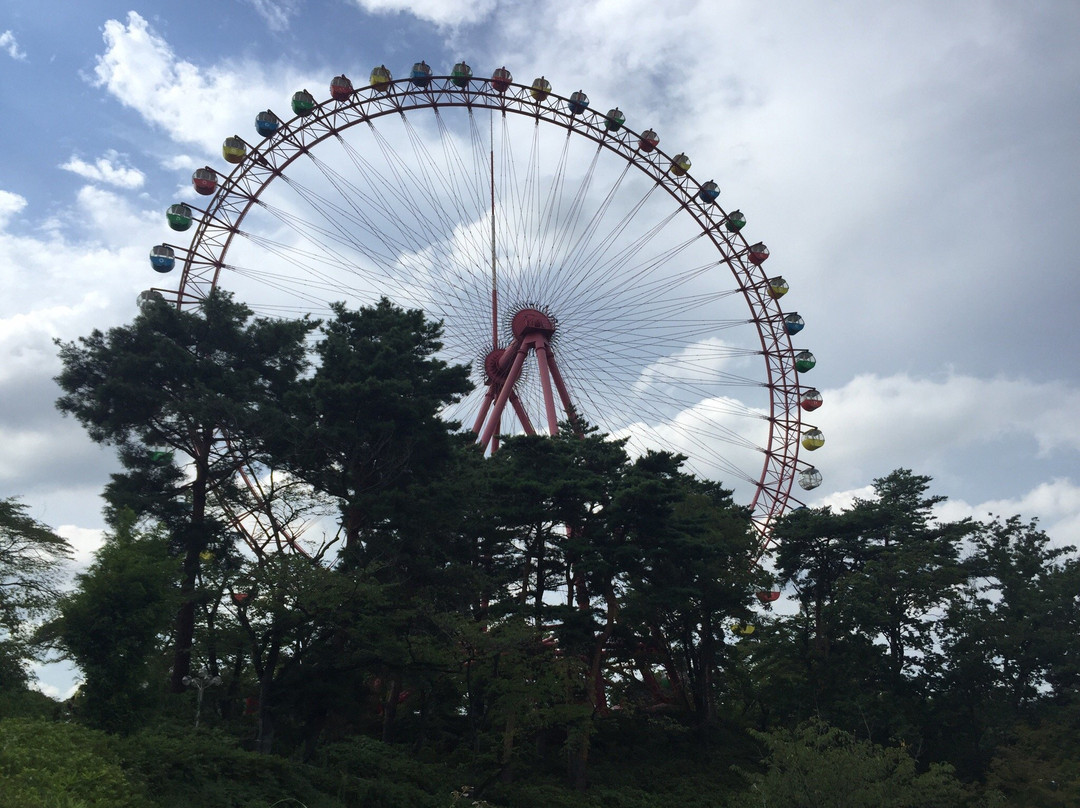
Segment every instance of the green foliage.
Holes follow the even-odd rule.
[[[201,730],[194,733],[187,727],[178,731],[152,730],[129,736],[121,745],[125,767],[132,778],[144,783],[148,793],[153,794],[155,808],[187,808],[196,804],[226,808],[263,808],[282,800],[298,800],[309,808],[341,808],[352,803],[341,794],[340,783],[328,772],[274,756],[261,755],[241,749],[236,739],[214,731]],[[283,805],[296,804],[286,801]]]
[[[164,672],[159,663],[159,637],[165,632],[178,601],[175,581],[178,576],[178,564],[168,553],[168,539],[159,533],[142,534],[136,531],[133,514],[127,511],[99,550],[87,571],[77,576],[77,589],[60,601],[61,619],[48,630],[82,670],[84,678],[77,705],[90,725],[113,732],[127,732],[136,727],[163,685]]]
[[[247,308],[216,292],[197,313],[150,305],[130,326],[61,346],[61,409],[81,419],[94,439],[118,446],[125,469],[106,490],[114,532],[46,632],[78,662],[87,680],[72,709],[76,719],[129,736],[119,746],[129,776],[163,805],[267,806],[283,800],[314,806],[687,806],[989,806],[1002,799],[1047,808],[1076,803],[1076,696],[1080,681],[1080,561],[1019,518],[982,525],[937,520],[929,479],[902,468],[874,481],[874,495],[843,511],[801,509],[776,526],[775,578],[753,563],[758,537],[727,489],[684,472],[682,456],[653,451],[632,460],[623,445],[577,421],[552,438],[513,436],[489,459],[439,413],[470,389],[466,369],[439,360],[441,326],[386,300],[352,312],[339,304],[309,353],[303,340],[315,324],[256,320]],[[298,515],[338,509],[336,557],[239,553],[228,515],[270,508],[275,531]],[[0,685],[23,686],[24,626],[49,604],[55,558],[23,570],[40,588],[0,595]],[[203,730],[189,726],[194,693],[170,698],[159,690],[168,643],[173,645],[172,688],[179,694],[194,656],[221,680],[202,703]],[[8,499],[0,518],[35,548],[61,548]],[[763,612],[753,592],[777,582],[798,598],[798,614]],[[247,500],[233,480],[238,455],[272,494],[265,502]],[[126,506],[165,532],[137,532]],[[981,795],[960,784],[949,763],[969,782],[990,781]],[[736,636],[730,627],[748,623],[755,633]]]
[[[50,613],[55,608],[63,562],[71,558],[71,549],[67,542],[46,526],[27,515],[27,507],[13,498],[0,499],[0,694],[25,689],[29,679],[23,662],[32,656],[30,641],[34,621]]]
[[[72,724],[60,724],[42,720],[9,719],[0,721],[0,791],[4,808],[141,808],[148,804],[145,793],[124,771],[115,743],[107,735]]]
[[[447,462],[450,446],[449,427],[437,415],[443,406],[457,400],[471,388],[466,366],[450,366],[434,356],[440,348],[441,324],[427,321],[420,310],[402,310],[383,297],[376,306],[350,310],[339,304],[333,305],[334,317],[322,327],[322,338],[315,348],[320,361],[312,377],[293,386],[277,416],[269,442],[274,456],[292,472],[340,503],[346,535],[346,560],[364,556],[360,537],[407,507],[409,501],[394,494],[436,478]]]
[[[836,515],[828,509],[797,511],[779,525],[775,535],[780,544],[777,560],[781,581],[795,585],[802,608],[788,637],[799,646],[793,653],[802,661],[801,713],[787,718],[803,719],[815,713],[846,729],[866,732],[874,739],[901,738],[918,747],[927,727],[923,710],[933,674],[941,669],[936,631],[940,613],[947,607],[966,575],[959,559],[961,540],[973,530],[970,522],[938,523],[930,512],[945,498],[927,495],[930,479],[901,469],[874,481],[875,499],[858,500],[850,510]]]
[[[1075,704],[1067,710],[1060,711],[1053,717],[1047,717],[1035,726],[1024,724],[1015,727],[1013,739],[999,748],[990,768],[988,783],[1003,794],[1009,806],[1017,808],[1070,808],[1080,804],[1080,757],[1076,754],[1080,743],[1080,708]]]
[[[1051,727],[1062,709],[1075,709],[1080,661],[1080,563],[1074,556],[1075,548],[1056,546],[1037,526],[1014,517],[980,525],[974,536],[972,552],[964,562],[970,576],[940,622],[946,664],[941,677],[943,725],[949,731],[937,740],[937,747],[952,755],[962,773],[982,777],[998,746],[1008,741],[1016,725],[1038,724],[1047,718]]]
[[[56,380],[64,393],[56,403],[61,412],[75,416],[95,441],[116,446],[127,472],[116,476],[105,493],[114,517],[127,506],[141,515],[151,515],[169,527],[175,550],[183,558],[171,685],[175,692],[183,691],[183,678],[190,672],[196,605],[195,589],[202,551],[216,544],[227,545],[230,535],[213,511],[212,495],[230,497],[236,470],[235,451],[253,457],[267,423],[266,414],[294,383],[306,364],[304,339],[315,323],[253,318],[251,310],[217,289],[201,302],[199,311],[179,310],[162,302],[145,307],[131,324],[58,345],[63,368]],[[174,452],[187,460],[186,474],[175,464]],[[221,450],[227,437],[232,451]]]
[[[741,807],[780,806],[787,808],[962,808],[971,804],[971,795],[953,775],[949,767],[936,764],[920,774],[913,759],[904,748],[883,748],[821,723],[811,722],[793,731],[785,730],[756,734],[766,749],[765,773],[749,775],[751,785],[734,804]]]

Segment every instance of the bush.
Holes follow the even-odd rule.
[[[141,789],[132,784],[120,764],[110,738],[102,733],[76,725],[29,719],[7,719],[0,722],[0,777],[4,808],[143,808],[147,802]]]

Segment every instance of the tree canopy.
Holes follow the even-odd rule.
[[[469,390],[468,370],[441,359],[441,325],[385,300],[353,311],[338,304],[327,322],[264,320],[217,292],[196,312],[151,304],[130,325],[61,345],[60,408],[80,419],[94,439],[117,447],[125,469],[107,487],[111,533],[48,627],[52,637],[81,668],[85,682],[70,707],[76,721],[104,730],[130,777],[118,789],[156,783],[161,806],[209,800],[245,806],[289,798],[311,805],[680,805],[933,806],[1068,805],[1080,786],[1074,762],[1080,751],[1080,560],[1020,518],[943,521],[931,478],[901,468],[873,481],[872,494],[844,509],[803,508],[774,526],[775,554],[756,565],[759,535],[723,483],[688,474],[679,454],[657,450],[631,457],[624,443],[578,423],[553,437],[507,436],[490,458],[441,413]],[[9,500],[0,518],[22,541],[8,557],[45,593],[66,546]],[[303,527],[288,520],[314,512],[327,539],[308,557],[283,540],[243,543],[257,520],[282,534]],[[0,614],[11,638],[44,614],[32,587]],[[220,775],[223,759],[241,775],[225,790],[195,785]],[[253,499],[235,477],[240,469],[268,495]],[[162,755],[194,773],[186,780],[161,769]],[[31,559],[44,547],[53,553],[35,568]]]

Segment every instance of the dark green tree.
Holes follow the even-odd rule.
[[[827,509],[798,511],[776,528],[780,547],[777,557],[781,580],[794,584],[803,607],[797,621],[801,622],[808,697],[819,715],[846,729],[864,731],[871,739],[904,737],[917,748],[930,719],[924,708],[935,674],[940,668],[935,630],[937,616],[947,607],[965,576],[959,561],[960,542],[973,529],[969,521],[943,523],[933,519],[933,508],[945,498],[928,494],[930,478],[899,469],[874,482],[875,497],[856,501],[851,509],[837,515]]]
[[[1080,564],[1074,547],[1057,545],[1036,524],[1013,517],[980,524],[974,533],[971,552],[964,562],[968,579],[941,622],[944,667],[941,677],[941,726],[950,730],[936,739],[943,754],[954,754],[959,769],[968,776],[983,776],[997,747],[1010,742],[1015,732],[1022,730],[1034,738],[1043,720],[1056,720],[1062,711],[1080,709],[1077,687],[1080,681]]]
[[[57,600],[65,561],[71,558],[71,546],[47,526],[28,515],[26,506],[14,498],[0,499],[0,694],[25,689],[29,677],[24,663],[34,655],[30,644],[36,622],[53,611]]]
[[[451,457],[451,426],[439,417],[440,410],[471,390],[467,366],[450,366],[436,356],[441,347],[441,324],[426,320],[422,311],[401,309],[384,298],[374,306],[349,311],[342,303],[333,305],[334,317],[322,326],[322,337],[315,349],[319,361],[314,373],[286,397],[286,407],[275,427],[271,450],[294,474],[339,503],[345,535],[346,564],[380,549],[364,543],[366,536],[395,515],[395,509],[413,507],[401,492],[438,478]]]
[[[268,422],[267,413],[294,383],[305,366],[304,340],[314,323],[253,318],[251,310],[216,290],[195,310],[179,310],[161,302],[144,307],[133,323],[59,345],[63,370],[56,380],[64,392],[56,404],[62,412],[76,416],[95,441],[116,446],[126,471],[115,476],[105,495],[114,513],[125,507],[156,517],[169,527],[176,552],[182,557],[181,600],[176,619],[171,687],[179,693],[190,670],[198,594],[196,589],[201,553],[229,537],[212,508],[213,496],[228,497],[239,458],[254,456]]]
[[[699,728],[706,729],[716,720],[719,702],[729,685],[723,677],[731,662],[730,625],[747,622],[751,616],[748,606],[754,574],[751,560],[757,539],[751,530],[748,510],[735,505],[728,490],[713,482],[703,481],[681,471],[683,457],[662,453],[649,453],[635,461],[624,476],[610,514],[627,524],[636,554],[626,573],[624,621],[634,629],[638,650],[634,657],[640,677],[647,678],[651,671],[646,658],[659,654],[676,704],[691,711]]]
[[[282,647],[260,676],[288,676],[291,689],[317,676],[320,696],[297,705],[308,736],[319,736],[329,725],[366,721],[372,698],[381,703],[383,738],[393,739],[401,693],[429,694],[433,669],[453,667],[445,658],[447,629],[437,624],[467,610],[482,589],[470,566],[475,544],[461,533],[463,519],[476,520],[474,492],[464,483],[475,475],[480,454],[465,449],[452,424],[441,419],[440,411],[469,391],[468,368],[439,360],[441,324],[427,321],[420,310],[403,310],[384,298],[375,305],[352,311],[337,303],[316,347],[317,368],[286,396],[276,414],[267,447],[277,463],[337,504],[344,541],[335,569],[342,580],[325,584],[322,593],[333,593],[333,604],[314,592],[309,606],[327,619],[306,643],[301,666],[290,647]],[[284,695],[286,688],[275,686],[266,696]]]
[[[76,577],[76,589],[59,601],[60,618],[47,631],[82,671],[84,679],[77,698],[83,718],[92,726],[112,732],[129,732],[139,726],[162,689],[164,670],[161,638],[166,635],[179,598],[177,583],[179,560],[169,554],[168,540],[162,531],[143,533],[136,528],[134,512],[124,511],[87,570]]]
[[[847,580],[847,592],[853,619],[863,634],[884,640],[888,650],[888,666],[894,685],[937,667],[933,626],[939,612],[949,604],[954,588],[966,578],[958,560],[961,542],[974,527],[969,519],[951,523],[934,520],[932,509],[947,498],[928,494],[931,478],[900,469],[873,482],[875,498],[857,501],[849,514],[858,533],[860,574]]]

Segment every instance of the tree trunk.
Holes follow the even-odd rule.
[[[181,601],[176,620],[174,659],[170,684],[173,693],[182,693],[186,688],[183,679],[190,675],[196,611],[195,592],[200,563],[199,554],[206,546],[205,520],[209,471],[208,455],[211,438],[205,434],[194,452],[195,466],[195,478],[192,484],[192,508],[191,519],[183,539],[185,552],[181,585]]]

